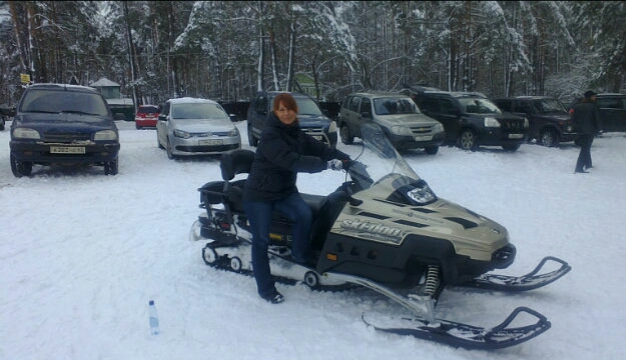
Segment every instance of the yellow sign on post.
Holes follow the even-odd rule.
[[[22,84],[23,83],[30,83],[30,75],[28,74],[20,74]]]

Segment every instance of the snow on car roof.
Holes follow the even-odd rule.
[[[96,89],[92,87],[80,85],[65,84],[59,83],[35,83],[27,86],[27,88],[37,88],[39,87],[44,88],[48,88],[61,87],[70,90],[74,89],[77,90],[85,90],[93,92],[97,92],[97,89]]]
[[[186,97],[182,97],[184,98],[176,98],[167,100],[172,104],[185,103],[210,103],[217,104],[217,102],[213,100],[200,98]]]

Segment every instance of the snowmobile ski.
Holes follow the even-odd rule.
[[[530,273],[520,276],[513,276],[494,274],[482,274],[467,282],[462,283],[457,285],[463,287],[471,287],[490,290],[503,291],[524,291],[536,289],[552,283],[569,272],[571,268],[568,263],[558,258],[551,256],[545,256],[542,260]],[[549,260],[555,262],[562,264],[559,268],[550,272],[538,274]]]
[[[362,321],[377,330],[402,335],[409,335],[422,339],[432,341],[460,348],[486,350],[500,349],[516,345],[529,340],[541,334],[550,328],[551,324],[544,315],[526,307],[518,307],[500,324],[491,328],[486,328],[440,319],[436,319],[432,322],[422,318],[409,316],[396,318],[391,318],[370,313],[362,313]],[[536,323],[517,327],[508,327],[523,311],[537,318]]]

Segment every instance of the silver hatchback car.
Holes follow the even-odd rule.
[[[168,158],[172,159],[177,156],[204,155],[218,154],[229,150],[241,148],[241,139],[240,134],[227,113],[217,102],[207,99],[185,97],[167,100],[162,106],[156,127],[159,148],[166,149]]]

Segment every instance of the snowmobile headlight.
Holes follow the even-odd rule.
[[[412,186],[406,193],[406,197],[410,199],[410,200],[418,205],[425,205],[435,201],[437,197],[424,180],[420,180]]]

